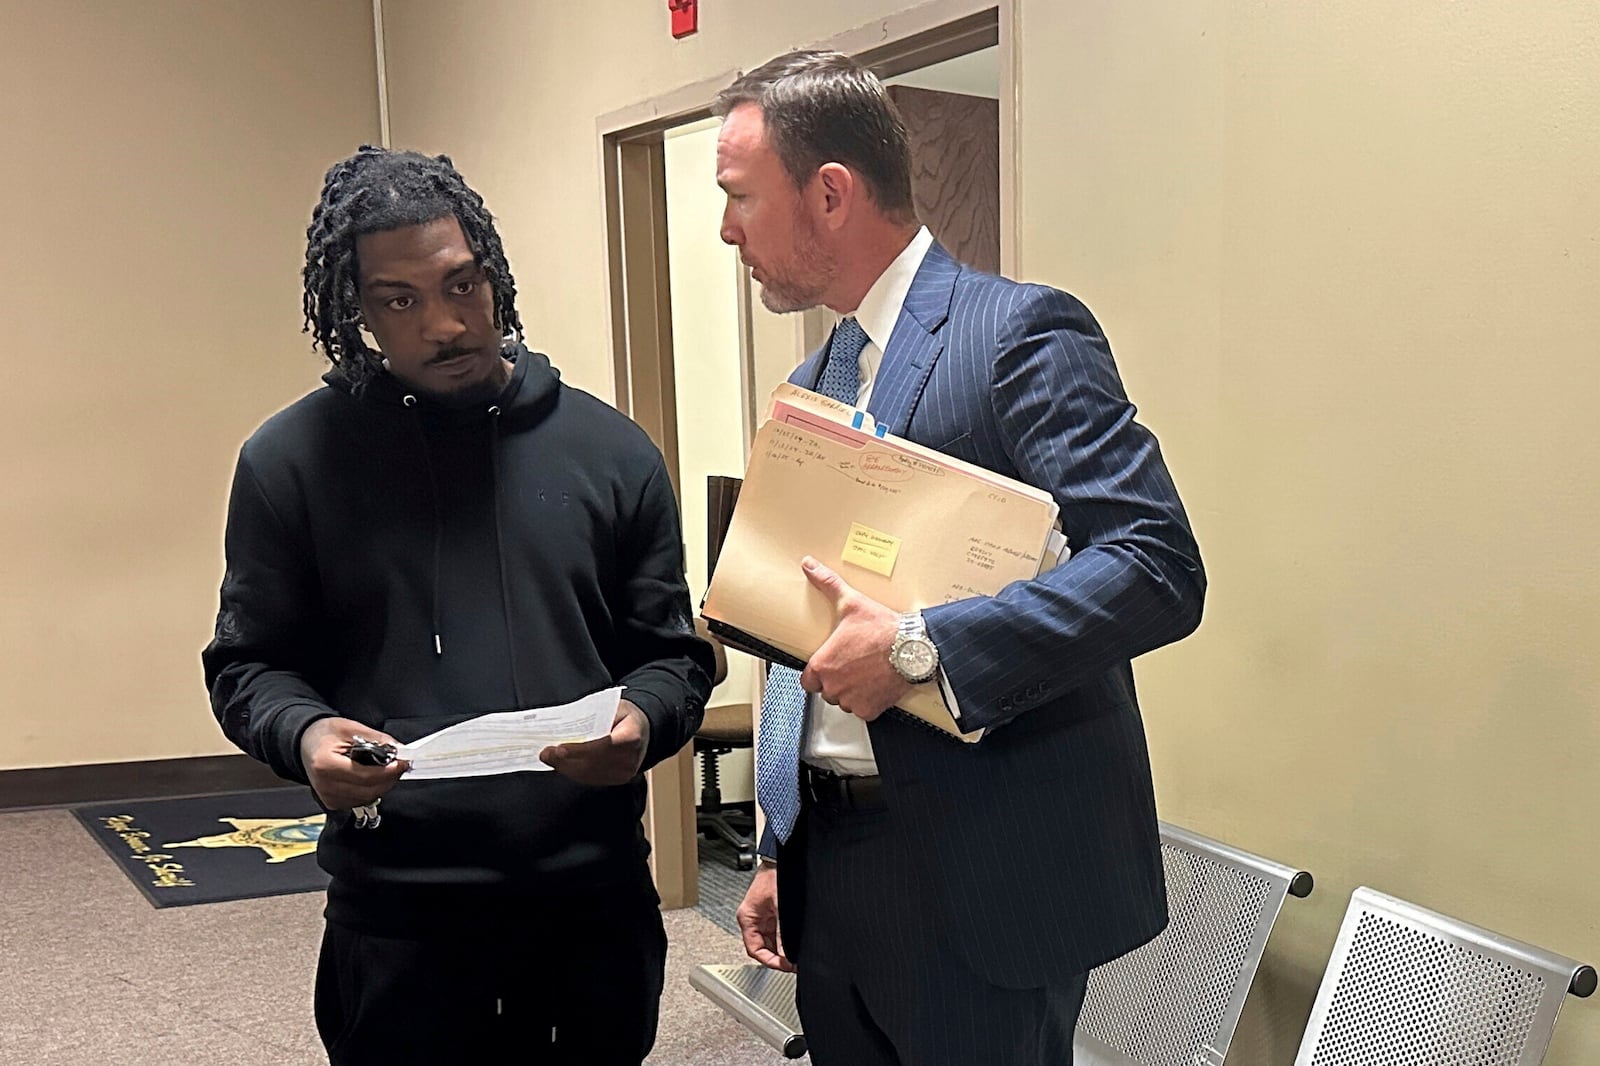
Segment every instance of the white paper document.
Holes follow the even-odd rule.
[[[475,777],[523,771],[547,771],[553,769],[538,758],[541,751],[550,745],[594,740],[609,733],[619,705],[622,689],[616,686],[559,706],[487,714],[436,732],[399,748],[397,756],[412,763],[405,780]]]

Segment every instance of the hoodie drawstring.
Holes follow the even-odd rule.
[[[499,421],[501,410],[497,404],[489,408],[490,424],[489,444],[497,563],[501,590],[503,619],[505,627],[511,666],[513,692],[518,708],[525,707],[517,665],[517,645],[513,624],[506,562],[503,547],[502,513],[499,468]]]
[[[408,393],[402,399],[402,404],[413,412],[411,421],[419,442],[428,474],[434,523],[433,540],[433,559],[430,619],[436,657],[442,656],[442,632],[440,600],[442,538],[443,534],[439,487],[426,435],[417,406],[417,397]]]
[[[499,577],[503,617],[510,659],[513,694],[518,708],[525,706],[517,665],[515,629],[513,624],[504,544],[499,461],[499,423],[501,408],[496,404],[488,408],[490,430],[488,443],[491,472],[497,570]],[[403,405],[412,411],[411,421],[417,435],[428,474],[434,521],[431,620],[435,655],[442,656],[442,625],[440,599],[442,542],[443,532],[438,479],[415,396],[407,393],[402,399]]]

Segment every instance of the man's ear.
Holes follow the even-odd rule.
[[[830,229],[838,229],[848,218],[855,205],[855,199],[860,190],[852,171],[844,165],[836,162],[822,164],[813,180],[817,198],[818,220]]]

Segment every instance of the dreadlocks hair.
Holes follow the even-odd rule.
[[[367,346],[361,328],[356,240],[361,235],[422,224],[453,215],[492,288],[496,327],[522,340],[523,328],[515,306],[515,286],[494,221],[481,196],[468,185],[445,154],[434,157],[363,144],[356,153],[329,168],[325,176],[321,196],[308,227],[304,282],[304,327],[341,377],[357,391],[382,372],[380,354]]]

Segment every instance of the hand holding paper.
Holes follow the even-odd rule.
[[[447,728],[400,747],[397,757],[412,764],[405,776],[407,780],[470,777],[524,771],[546,771],[554,768],[540,758],[554,746],[559,747],[606,737],[621,714],[619,704],[622,688],[610,688],[561,706],[487,714]]]
[[[593,786],[612,786],[627,783],[639,772],[647,750],[650,734],[649,720],[635,704],[623,699],[619,704],[609,733],[587,742],[558,744],[544,750],[540,756],[549,766],[578,783]]]

